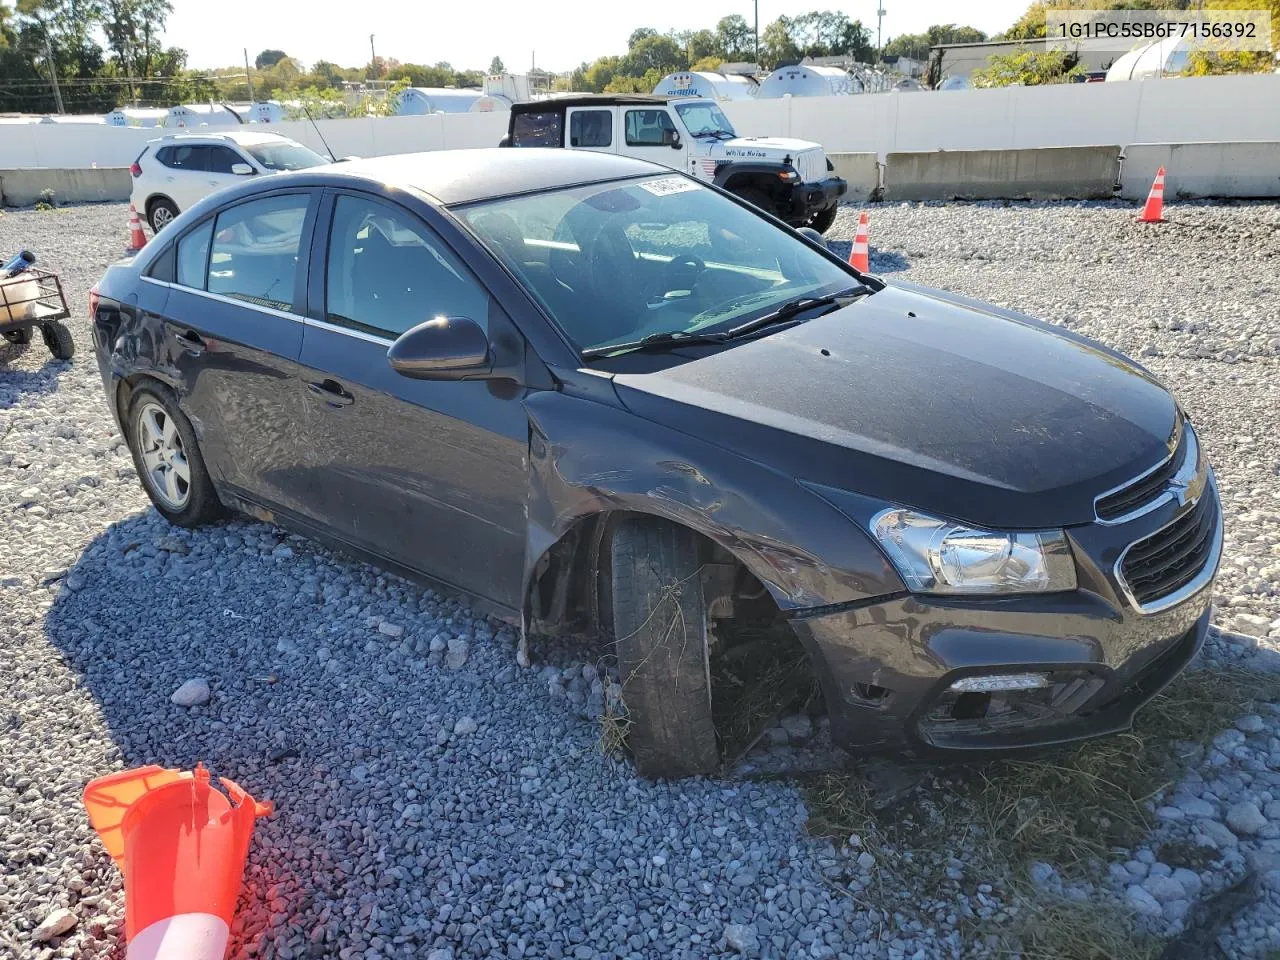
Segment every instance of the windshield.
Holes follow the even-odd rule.
[[[308,168],[330,163],[330,160],[300,144],[291,142],[249,144],[242,148],[268,171],[290,171]]]
[[[696,102],[676,103],[676,109],[692,137],[714,134],[722,134],[730,138],[737,136],[728,119],[716,103],[709,101],[700,101]]]
[[[580,186],[468,205],[458,211],[480,240],[515,273],[581,351],[622,344],[656,333],[713,333],[726,331],[800,297],[820,297],[846,290],[858,279],[784,227],[777,227],[735,202],[685,176],[667,176]]]

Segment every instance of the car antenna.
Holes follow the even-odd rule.
[[[311,123],[314,129],[329,155],[331,161],[334,163],[338,162],[336,158],[316,123],[305,104],[300,104],[304,114]]]

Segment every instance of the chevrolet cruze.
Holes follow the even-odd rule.
[[[176,525],[201,525],[238,510],[303,531],[407,575],[448,586],[522,626],[521,661],[528,662],[530,638],[558,632],[586,635],[617,655],[635,763],[647,775],[709,773],[719,764],[712,666],[733,643],[735,621],[783,621],[812,658],[838,744],[850,748],[970,756],[1077,740],[1127,729],[1135,712],[1191,659],[1204,639],[1222,542],[1221,512],[1212,472],[1187,413],[1147,371],[1111,350],[1061,328],[963,297],[857,272],[811,239],[713,187],[642,161],[581,151],[488,149],[387,157],[251,180],[192,205],[130,262],[111,267],[93,293],[94,343],[108,399],[154,507]]]

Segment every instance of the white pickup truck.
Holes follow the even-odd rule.
[[[847,181],[835,176],[821,144],[796,139],[738,137],[717,102],[704,98],[607,94],[558,98],[512,104],[508,132],[499,145],[513,147],[552,147],[620,154],[660,163],[721,187],[795,226],[810,226],[824,233],[834,222],[839,198],[847,192]]]

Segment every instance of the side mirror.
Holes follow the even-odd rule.
[[[417,325],[404,333],[388,348],[387,361],[398,374],[409,378],[423,380],[461,380],[481,377],[489,373],[492,367],[488,337],[476,322],[466,317],[446,317],[440,316]]]
[[[663,138],[663,144],[668,145],[675,149],[679,148],[681,144],[680,136],[677,130],[670,129],[664,129],[662,134]]]
[[[232,175],[243,176],[251,176],[255,174],[255,170],[250,164],[242,162],[232,163],[231,169]]]

